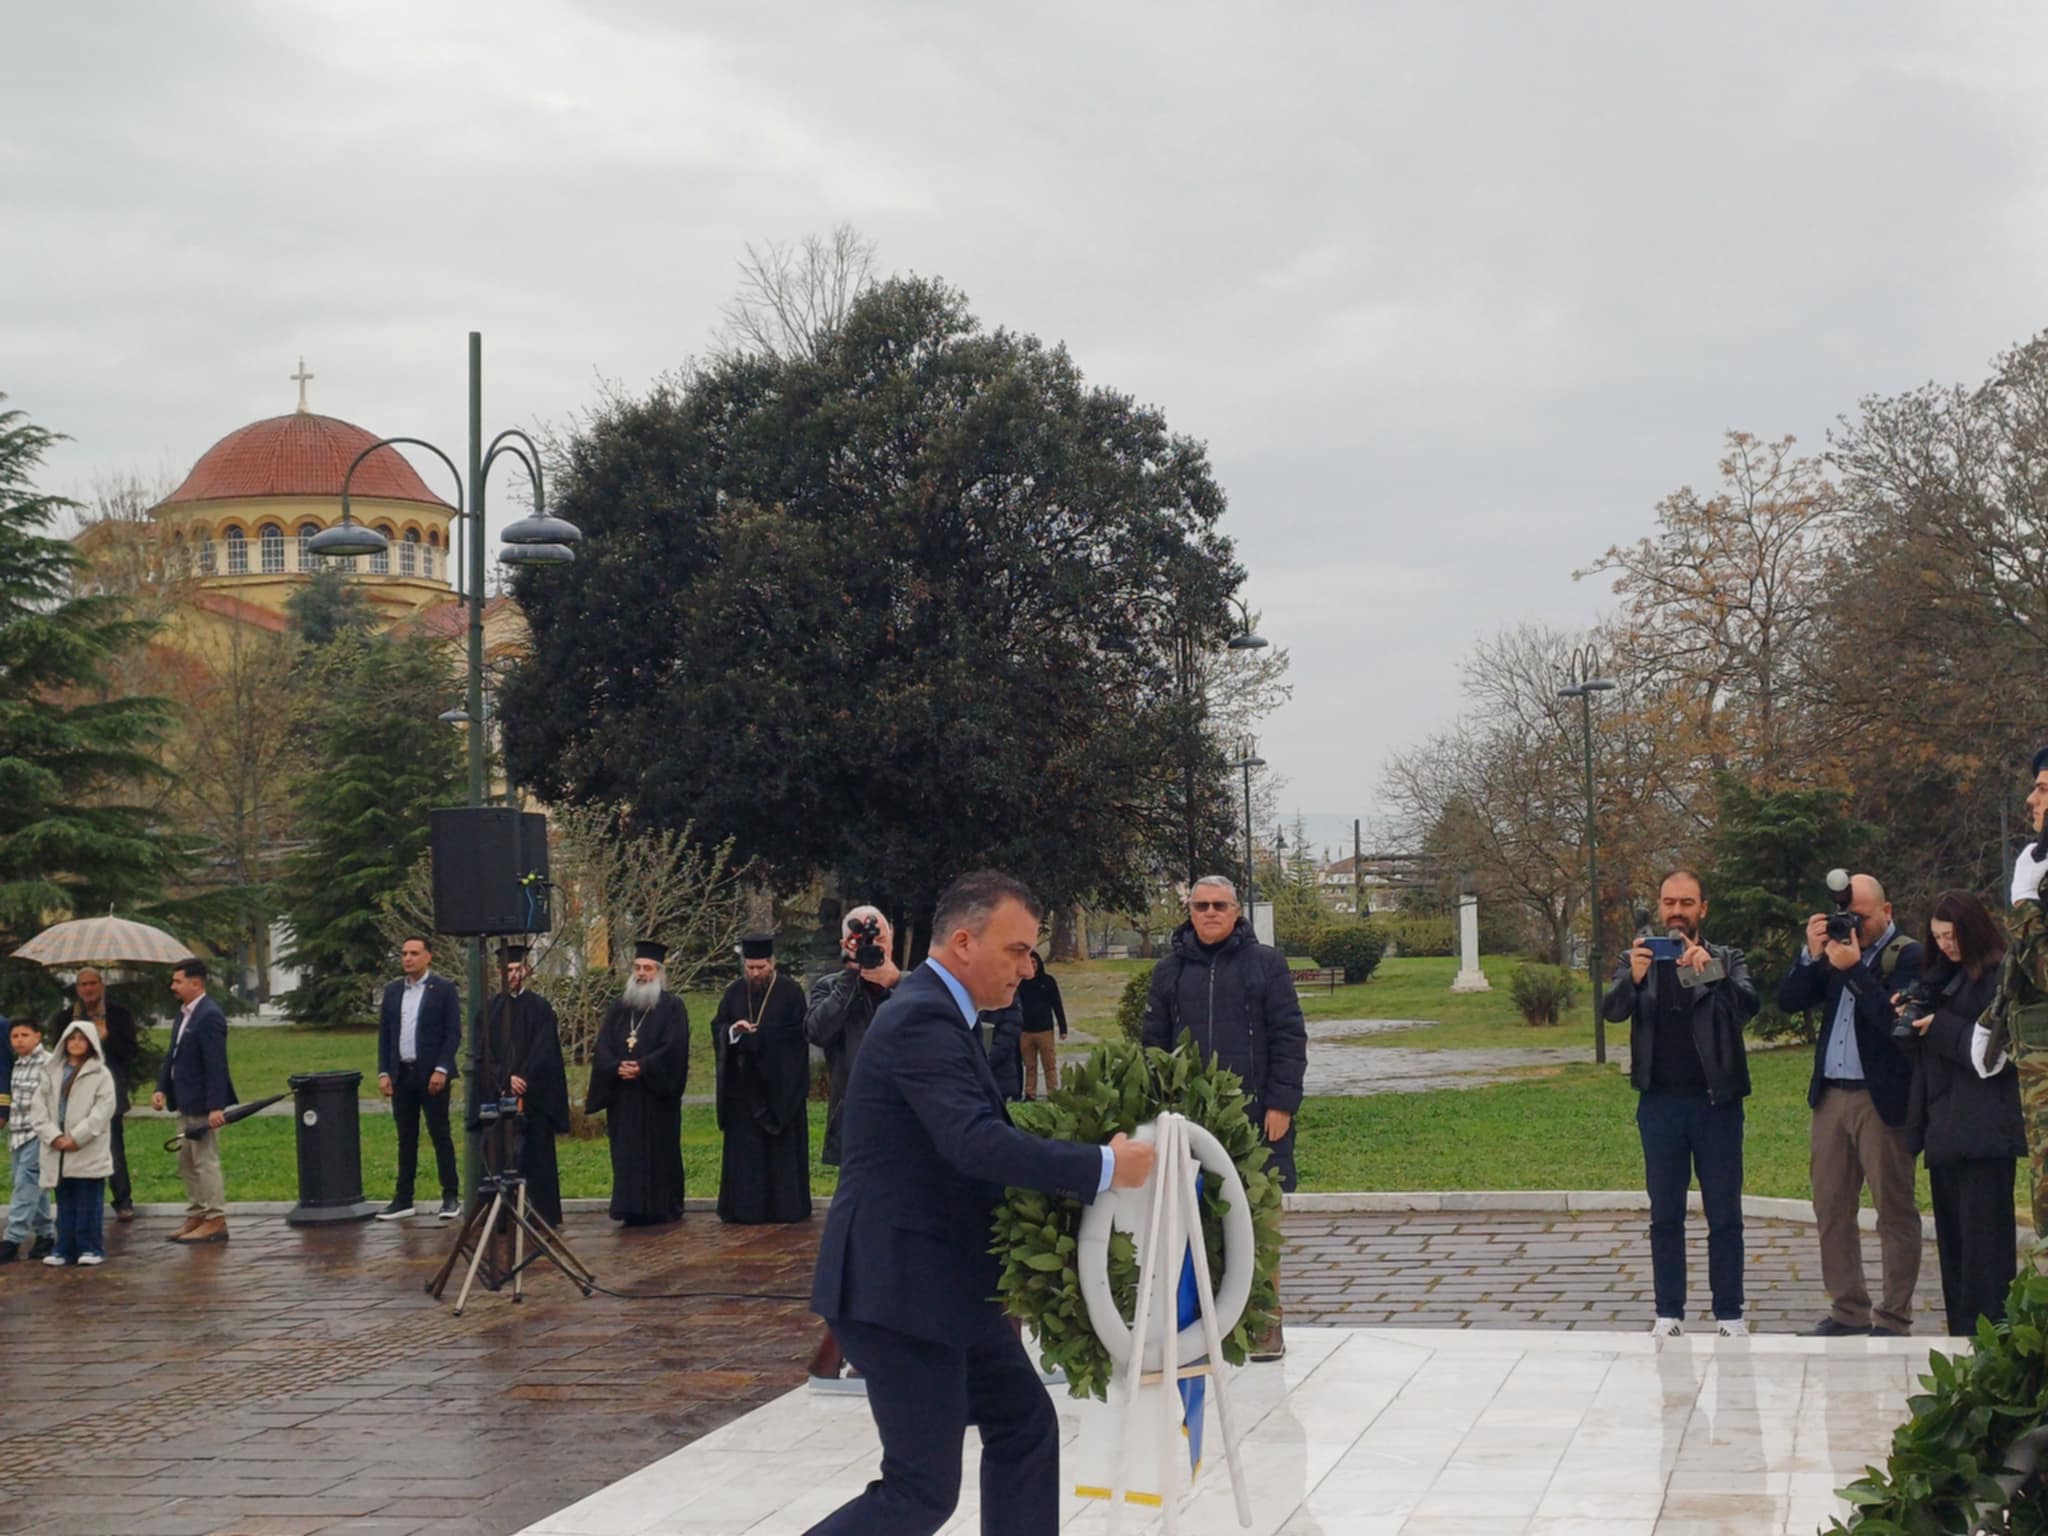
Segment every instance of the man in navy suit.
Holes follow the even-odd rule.
[[[185,1245],[228,1241],[224,1185],[217,1134],[237,1097],[228,1072],[226,1018],[221,1008],[206,993],[208,969],[202,960],[187,958],[173,968],[170,985],[181,1006],[152,1100],[154,1107],[178,1112],[184,1126],[178,1157],[179,1173],[188,1196],[187,1218],[182,1228],[168,1240]]]
[[[878,1011],[854,1063],[846,1094],[840,1177],[821,1243],[811,1301],[863,1377],[883,1447],[881,1477],[813,1529],[810,1536],[927,1536],[943,1527],[958,1502],[965,1426],[977,1424],[982,1440],[980,1519],[985,1536],[1051,1536],[1058,1524],[1058,1420],[1036,1371],[995,1299],[1000,1265],[990,1252],[992,1212],[1007,1185],[1035,1188],[1091,1201],[1107,1187],[1141,1187],[1152,1173],[1153,1149],[1119,1135],[1102,1148],[1050,1141],[1012,1127],[977,1034],[979,1012],[1010,1006],[1018,982],[1029,975],[1043,911],[1027,886],[988,871],[959,878],[938,900],[930,955]]]
[[[404,939],[399,953],[403,977],[388,984],[381,999],[378,1054],[379,1091],[392,1102],[398,1140],[397,1177],[394,1198],[378,1215],[379,1220],[402,1219],[413,1215],[420,1118],[424,1114],[436,1156],[442,1195],[439,1217],[450,1221],[460,1214],[459,1179],[450,1123],[450,1084],[454,1081],[461,1034],[460,992],[451,982],[432,973],[432,951],[428,938],[415,934]]]

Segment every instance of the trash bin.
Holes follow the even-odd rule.
[[[366,1220],[380,1208],[363,1197],[358,1092],[364,1074],[356,1071],[331,1071],[292,1076],[288,1082],[293,1092],[300,1201],[285,1219],[293,1226]]]

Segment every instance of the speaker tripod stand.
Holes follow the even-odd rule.
[[[514,1303],[523,1302],[523,1275],[530,1266],[545,1261],[561,1271],[587,1298],[596,1290],[596,1277],[567,1244],[557,1229],[527,1206],[525,1179],[514,1169],[487,1176],[479,1185],[478,1196],[439,1269],[424,1289],[439,1301],[457,1266],[467,1259],[467,1269],[453,1312],[462,1316],[473,1287],[481,1277],[486,1290],[497,1292],[510,1280]]]

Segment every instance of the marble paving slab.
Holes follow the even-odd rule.
[[[1739,1536],[1815,1530],[1846,1508],[1833,1492],[1883,1457],[1932,1346],[1947,1340],[1650,1339],[1645,1335],[1289,1327],[1287,1360],[1231,1374],[1257,1536],[1567,1536]],[[527,1529],[523,1536],[798,1536],[874,1477],[880,1451],[864,1401],[795,1390]],[[1240,1530],[1218,1442],[1178,1521],[1186,1536],[1219,1536]],[[1062,1531],[1094,1536],[1109,1530],[1106,1505],[1063,1493]],[[978,1442],[969,1431],[961,1506],[945,1531],[976,1533]],[[1122,1532],[1158,1532],[1159,1514],[1127,1510]],[[1056,1391],[1067,1445],[1080,1430],[1076,1413]]]

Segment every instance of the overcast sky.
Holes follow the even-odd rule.
[[[1089,377],[1160,405],[1174,428],[1208,442],[1266,634],[1292,651],[1295,702],[1268,724],[1260,750],[1290,780],[1282,802],[1331,817],[1371,811],[1381,761],[1455,712],[1456,661],[1477,636],[1518,617],[1582,623],[1608,596],[1569,573],[1648,523],[1660,495],[1711,478],[1725,428],[1796,434],[1812,446],[1861,395],[1980,376],[1989,357],[2048,322],[2048,9],[2035,4],[1603,5],[669,4],[658,0],[124,5],[0,0],[0,389],[42,424],[69,433],[49,488],[82,495],[100,474],[179,474],[222,433],[295,403],[288,375],[305,354],[315,409],[462,450],[465,332],[485,332],[487,428],[555,419],[589,402],[599,377],[635,386],[705,347],[745,243],[853,224],[877,241],[884,265],[950,279],[983,319],[1066,341]]]

